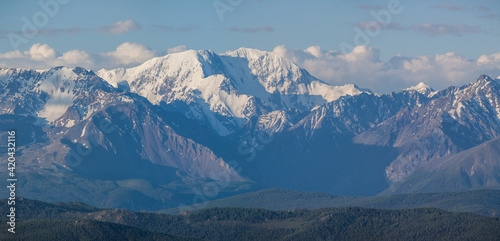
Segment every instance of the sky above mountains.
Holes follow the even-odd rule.
[[[403,89],[422,81],[437,89],[471,82],[483,73],[496,77],[500,75],[500,2],[494,0],[472,1],[413,1],[407,0],[355,1],[233,0],[185,1],[108,1],[54,0],[20,1],[0,1],[0,67],[47,68],[60,65],[79,66],[95,70],[135,66],[151,58],[189,49],[208,49],[221,53],[241,47],[254,48],[271,52],[292,60],[318,78],[335,85],[350,83],[381,93]]]

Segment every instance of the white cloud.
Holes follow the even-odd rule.
[[[305,52],[309,53],[315,57],[319,58],[323,56],[323,54],[320,47],[318,46],[312,46],[308,47],[305,51]],[[281,47],[284,48],[283,44]]]
[[[96,31],[106,33],[112,35],[118,35],[123,34],[129,32],[133,30],[140,30],[141,28],[140,24],[132,20],[128,20],[124,21],[120,21],[108,24],[107,25],[96,28]]]
[[[179,52],[187,50],[187,46],[179,46],[163,51],[152,50],[141,44],[135,43],[125,42],[112,51],[101,53],[92,53],[76,49],[61,53],[48,45],[37,43],[32,46],[29,51],[19,52],[21,51],[13,51],[4,53],[0,53],[0,67],[14,67],[38,69],[46,69],[57,66],[77,67],[83,67],[88,69],[97,70],[104,68],[109,69],[123,67],[130,67],[138,65],[154,57],[164,55],[168,53]]]
[[[376,92],[381,93],[400,90],[424,81],[436,89],[442,89],[452,85],[460,85],[472,82],[481,74],[487,74],[493,77],[500,75],[500,53],[480,56],[477,60],[471,60],[452,52],[444,54],[412,57],[395,56],[388,61],[380,61],[380,51],[374,47],[360,46],[355,47],[351,53],[343,53],[335,51],[326,51],[317,46],[312,46],[304,50],[288,49],[283,44],[274,48],[273,53],[290,59],[307,70],[313,75],[331,84],[338,85],[349,83],[354,83],[363,88],[368,88]]]
[[[23,56],[24,56],[22,52],[18,51],[13,51],[5,53],[0,53],[0,59],[6,59],[6,60],[10,59],[23,58]]]
[[[186,45],[180,45],[178,46],[177,46],[173,48],[167,49],[167,53],[169,54],[174,53],[183,52],[189,49],[187,47]]]
[[[106,53],[100,54],[103,58],[107,58],[111,61],[111,65],[115,65],[128,66],[142,63],[156,56],[155,51],[149,49],[142,44],[126,42],[115,48],[117,50]]]
[[[91,54],[84,51],[78,50],[72,50],[62,54],[62,56],[61,56],[56,59],[57,65],[70,66],[70,67],[81,66],[92,66],[94,65],[94,61],[92,58]]]
[[[45,61],[49,60],[53,60],[56,56],[56,52],[53,48],[46,44],[40,45],[42,44],[36,43],[38,44],[35,44],[31,47],[29,52],[33,60],[37,60],[41,61],[45,60]]]
[[[497,68],[499,63],[500,63],[500,53],[494,53],[496,54],[488,55],[482,55],[478,58],[477,63],[478,65],[485,66],[495,67],[495,64]]]

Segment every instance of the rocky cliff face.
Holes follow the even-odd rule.
[[[425,86],[382,95],[366,94],[342,97],[313,110],[289,129],[278,135],[262,155],[262,168],[277,159],[287,160],[279,165],[293,166],[303,171],[304,177],[309,183],[307,188],[323,187],[317,190],[336,193],[360,195],[350,190],[342,190],[341,184],[366,183],[358,187],[360,190],[370,186],[366,182],[366,178],[371,171],[387,178],[387,182],[381,180],[369,189],[381,191],[385,186],[398,181],[410,174],[417,168],[426,163],[431,163],[439,158],[463,151],[499,136],[499,83],[486,76],[480,76],[476,82],[460,87],[453,87],[437,92]],[[293,188],[288,183],[294,183],[294,177],[287,178],[283,176],[280,180],[275,180],[282,188]],[[319,175],[325,170],[329,170],[330,175],[336,176],[330,179],[340,189],[335,188]],[[342,170],[349,170],[349,176],[342,177]],[[358,152],[368,152],[363,156]]]
[[[354,138],[355,143],[390,146],[398,148],[400,154],[386,170],[386,175],[393,181],[397,181],[413,171],[418,166],[433,159],[452,154],[462,151],[497,137],[500,132],[500,122],[499,117],[500,113],[499,104],[500,84],[487,76],[480,76],[476,82],[460,87],[452,87],[436,93],[430,98],[427,104],[402,110],[384,122]]]
[[[0,73],[1,97],[0,114],[12,114],[4,116],[6,121],[22,114],[34,117],[31,123],[33,128],[37,127],[37,134],[33,136],[33,143],[25,146],[21,158],[26,160],[22,165],[50,169],[57,165],[64,168],[97,178],[126,177],[135,177],[137,172],[141,172],[140,176],[144,178],[160,178],[161,174],[154,172],[153,166],[170,168],[168,180],[179,178],[201,178],[216,179],[225,178],[234,181],[245,180],[208,148],[176,133],[167,123],[168,115],[160,108],[155,107],[145,99],[133,94],[120,92],[91,72],[79,68],[71,69],[59,67],[44,71],[38,71],[18,69],[2,69]],[[37,140],[36,135],[45,136],[45,141]],[[151,168],[138,171],[141,166]]]
[[[414,170],[413,172],[394,184],[383,193],[385,194],[412,193],[432,192],[434,193],[441,192],[447,192],[473,189],[500,188],[500,139],[496,138],[484,143],[456,154],[443,157],[423,164]]]

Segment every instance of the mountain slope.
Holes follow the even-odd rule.
[[[112,154],[107,160],[121,160],[123,165],[126,161],[146,160],[152,163],[179,169],[193,177],[207,178],[209,172],[215,173],[226,172],[233,180],[243,180],[209,149],[179,135],[167,124],[168,115],[161,113],[162,109],[157,108],[143,98],[132,94],[120,93],[94,74],[81,69],[54,68],[46,71],[36,71],[16,69],[3,69],[0,82],[5,87],[2,104],[3,110],[0,114],[29,114],[41,121],[47,121],[51,126],[45,129],[49,138],[46,146],[36,145],[25,151],[22,155],[28,159],[35,159],[44,167],[56,164],[71,169],[72,165],[67,162],[78,162],[78,166],[87,163],[83,159],[96,161],[107,155]],[[26,104],[24,97],[38,99],[38,105]],[[25,84],[23,88],[13,85],[17,83]],[[120,166],[117,162],[109,167]],[[8,108],[16,104],[17,108]]]
[[[247,167],[253,175],[252,179],[266,184],[265,189],[274,187],[310,191],[326,192],[339,195],[374,195],[386,189],[390,184],[399,180],[408,175],[421,165],[432,162],[439,158],[457,153],[498,137],[500,132],[500,83],[483,74],[475,82],[459,87],[453,87],[437,92],[422,84],[414,88],[395,93],[381,95],[365,94],[346,96],[320,106],[314,109],[289,129],[274,136],[273,142],[265,145],[265,150],[259,152],[255,160]],[[278,169],[282,175],[273,175]]]
[[[128,69],[102,70],[97,74],[115,87],[119,85],[126,86],[133,92],[145,97],[153,104],[161,105],[168,109],[182,112],[188,117],[199,121],[210,126],[218,133],[223,136],[233,133],[252,117],[259,117],[273,111],[280,110],[298,112],[308,111],[314,107],[336,99],[344,95],[355,95],[363,92],[353,85],[337,86],[331,86],[313,77],[290,61],[271,53],[252,49],[241,48],[235,51],[219,55],[211,51],[197,51],[191,50],[152,59],[137,67]]]
[[[375,195],[388,187],[388,183],[384,174],[384,170],[397,156],[397,150],[391,146],[370,145],[353,143],[351,138],[375,127],[404,109],[414,108],[419,105],[425,105],[428,101],[427,97],[415,91],[405,91],[378,96],[364,93],[356,96],[346,96],[321,106],[315,109],[288,130],[276,135],[271,143],[267,144],[248,168],[253,174],[252,179],[265,184],[265,189],[274,187],[307,191],[325,192],[340,195]],[[272,175],[279,169],[282,175]]]
[[[416,169],[413,173],[392,185],[385,193],[407,193],[430,192],[455,191],[482,188],[500,188],[500,137],[453,155],[441,158],[425,164]]]
[[[19,69],[0,69],[0,84],[3,88],[0,97],[0,136],[5,137],[8,130],[15,129],[18,134],[18,171],[21,175],[23,191],[28,197],[51,200],[56,196],[65,200],[91,201],[96,205],[109,207],[115,205],[134,209],[159,208],[178,204],[182,201],[172,199],[172,192],[175,188],[158,187],[174,182],[186,186],[208,180],[224,180],[230,182],[243,182],[247,181],[223,160],[206,147],[177,133],[174,128],[186,129],[182,119],[152,104],[144,98],[134,94],[121,92],[109,85],[92,72],[77,68],[58,67],[42,71]],[[108,198],[96,199],[93,195],[99,192],[102,187],[114,200],[107,203]],[[51,197],[49,194],[56,186],[72,188],[61,188],[60,192]],[[92,186],[108,182],[108,184],[95,189],[80,186],[84,184]],[[127,204],[122,202],[129,196],[138,197]],[[38,186],[43,182],[55,185]],[[136,185],[149,187],[144,189],[135,187]],[[146,198],[138,198],[145,193]],[[149,206],[145,203],[156,203]],[[86,195],[90,191],[92,195]]]
[[[28,114],[36,117],[40,117],[40,121],[45,121],[57,127],[63,126],[70,127],[77,121],[88,118],[97,109],[102,108],[105,101],[116,92],[110,85],[103,81],[92,72],[81,68],[77,68],[71,69],[63,67],[58,67],[47,70],[34,70],[10,68],[4,68],[0,69],[0,101],[1,99],[0,113],[5,114]],[[58,121],[65,113],[69,114],[63,120]]]
[[[444,156],[460,152],[499,136],[500,132],[500,84],[484,74],[476,81],[470,84],[459,87],[452,87],[435,93],[427,104],[403,110],[375,127],[357,136],[353,139],[356,144],[390,146],[398,149],[398,156],[386,170],[387,177],[394,183],[413,171],[417,167],[422,164]]]

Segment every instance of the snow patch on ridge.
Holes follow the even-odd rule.
[[[455,107],[457,108],[454,108],[448,111],[448,112],[452,118],[457,119],[457,117],[461,117],[460,118],[462,117],[461,112],[463,107],[464,109],[464,104],[463,106],[462,102],[458,102],[457,106]]]
[[[38,117],[45,118],[48,122],[53,122],[64,114],[69,107],[73,104],[74,97],[73,90],[75,86],[75,80],[77,76],[71,69],[65,68],[61,68],[60,70],[54,71],[51,77],[45,79],[38,87],[39,90],[46,92],[50,96],[49,98],[41,110],[37,113]]]
[[[288,119],[284,110],[278,110],[278,111],[274,111],[269,113],[265,115],[260,116],[260,117],[257,123],[257,128],[260,130],[264,130],[266,131],[268,135],[272,135],[276,133],[281,132],[285,130],[290,127],[291,127],[291,123]]]

